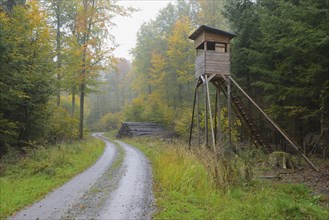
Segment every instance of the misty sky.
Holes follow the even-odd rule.
[[[128,52],[135,46],[136,40],[136,34],[143,22],[146,22],[150,20],[155,18],[161,8],[164,8],[171,0],[119,0],[118,4],[128,7],[131,6],[135,8],[139,8],[141,11],[134,12],[131,17],[116,17],[114,21],[117,26],[110,32],[114,35],[119,46],[114,52],[114,56],[121,57],[131,60],[131,56]]]

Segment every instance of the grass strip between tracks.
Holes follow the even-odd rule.
[[[0,219],[4,219],[15,212],[30,204],[42,198],[53,189],[61,185],[93,164],[104,151],[105,143],[102,141],[94,138],[88,137],[85,141],[77,142],[70,144],[62,144],[54,146],[45,147],[41,146],[31,150],[23,157],[9,155],[3,158],[0,163]]]
[[[305,186],[301,184],[280,184],[269,181],[253,181],[247,184],[242,183],[234,186],[229,186],[224,190],[216,186],[214,178],[207,170],[205,163],[201,162],[199,156],[194,154],[185,147],[187,146],[181,146],[177,143],[170,143],[150,138],[133,139],[125,139],[124,141],[138,148],[145,153],[152,163],[152,167],[155,181],[154,188],[158,210],[153,219],[329,219],[329,212],[327,208],[320,205],[320,201],[322,197],[312,194],[310,190]]]
[[[125,155],[125,151],[119,143],[113,142],[117,150],[115,158],[112,164],[89,190],[84,194],[83,199],[79,202],[79,206],[78,211],[84,218],[88,219],[92,219],[100,210],[104,205],[110,193],[118,187],[120,178],[119,180],[116,176],[121,176],[123,169],[121,169],[124,161]],[[74,208],[69,210],[64,219],[78,219],[82,217],[78,216],[75,216],[76,209]],[[97,200],[94,199],[97,198]]]

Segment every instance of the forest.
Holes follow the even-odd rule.
[[[191,117],[194,87],[194,67],[195,53],[193,41],[187,39],[195,29],[203,24],[237,34],[232,41],[231,52],[231,74],[251,97],[288,133],[295,139],[300,146],[305,146],[307,152],[327,157],[329,153],[329,25],[328,1],[318,0],[227,0],[220,1],[180,0],[170,3],[158,13],[156,18],[145,23],[139,29],[136,46],[132,51],[133,60],[114,57],[112,52],[116,46],[115,39],[111,34],[111,28],[115,25],[112,21],[115,16],[128,16],[137,9],[123,8],[117,1],[97,0],[26,0],[8,0],[1,3],[0,14],[0,70],[1,74],[0,125],[1,140],[0,145],[0,154],[4,155],[14,149],[22,149],[36,145],[61,143],[84,138],[84,133],[88,131],[117,130],[124,121],[144,121],[161,123],[169,130],[174,130],[182,138],[187,140]],[[240,140],[238,131],[236,141]]]

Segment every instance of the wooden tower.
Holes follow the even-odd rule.
[[[204,128],[204,144],[210,148],[208,139],[211,134],[211,145],[215,153],[220,153],[219,144],[221,140],[220,109],[220,94],[222,93],[226,97],[228,117],[228,144],[231,145],[231,113],[234,112],[246,129],[252,142],[255,146],[260,147],[268,152],[273,152],[273,148],[278,149],[278,145],[289,145],[291,149],[299,154],[316,170],[318,170],[305,155],[300,152],[300,148],[253,100],[238,84],[230,75],[230,42],[236,35],[225,31],[202,25],[188,38],[194,40],[196,52],[195,69],[195,89],[189,140],[189,145],[191,145],[195,114],[197,117],[197,136],[198,144],[201,144],[200,114],[199,103],[199,90],[202,85],[204,93]],[[209,88],[209,84],[215,86],[216,94],[215,102],[211,105]],[[278,139],[280,139],[280,144],[278,144]],[[210,124],[210,132],[208,127]]]
[[[227,79],[230,74],[230,40],[236,36],[234,34],[207,26],[201,25],[189,38],[195,42],[196,55],[195,66],[195,81],[196,79],[193,110],[192,119],[191,123],[189,144],[191,144],[193,126],[195,111],[197,106],[197,124],[198,142],[200,145],[200,131],[199,104],[199,88],[202,84],[205,95],[205,123],[207,126],[210,121],[211,144],[214,150],[216,150],[217,142],[219,142],[221,136],[219,119],[217,123],[217,119],[220,113],[219,99],[220,95],[220,89],[219,85],[223,79]],[[210,83],[216,86],[215,110],[211,111],[211,103],[209,91],[209,85]],[[209,143],[208,136],[208,126],[205,127],[204,135],[205,137],[205,144],[207,147]],[[228,97],[228,103],[229,125],[230,123],[230,98]],[[230,84],[228,80],[227,90],[227,94],[230,94],[229,90]],[[229,143],[231,139],[229,134]]]
[[[230,40],[236,36],[234,34],[217,29],[202,25],[188,38],[194,40],[195,44],[196,53],[197,53],[195,65],[195,78],[198,79],[202,76],[206,75],[209,77],[213,75],[223,74],[228,76],[230,73]]]

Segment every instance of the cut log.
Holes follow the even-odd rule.
[[[146,122],[123,122],[121,127],[118,132],[117,137],[118,138],[127,137],[146,136],[151,136],[160,135],[164,134],[165,131],[161,124],[156,123]]]

